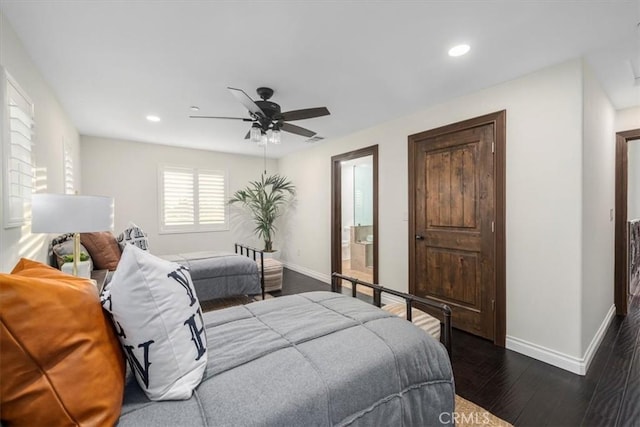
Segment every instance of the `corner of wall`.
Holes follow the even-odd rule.
[[[615,112],[609,99],[588,64],[583,59],[581,68],[582,90],[582,142],[581,147],[582,153],[582,190],[581,235],[580,322],[580,350],[586,362],[601,340],[599,336],[603,324],[608,325],[609,315],[613,303],[614,239],[614,229],[611,215],[614,204],[615,150],[614,124]]]

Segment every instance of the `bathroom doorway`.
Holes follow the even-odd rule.
[[[378,146],[377,145],[331,157],[332,158],[332,272],[336,272],[371,283],[378,283]],[[359,290],[365,293],[365,288]]]
[[[639,280],[637,270],[640,269],[638,261],[636,236],[638,232],[634,220],[640,218],[640,209],[637,201],[638,195],[636,172],[640,155],[637,146],[640,142],[640,128],[616,133],[615,198],[615,258],[614,281],[614,298],[617,315],[627,315],[631,299],[635,293],[639,292],[637,285]],[[629,246],[633,245],[633,249]]]

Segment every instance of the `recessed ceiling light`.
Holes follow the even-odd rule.
[[[470,48],[470,46],[466,44],[461,44],[453,47],[448,51],[449,56],[456,57],[461,56],[469,52]]]
[[[153,115],[147,115],[146,118],[148,121],[155,122],[159,122],[161,120],[160,117]]]
[[[191,106],[190,109],[192,111],[198,111],[201,109],[197,106]]]

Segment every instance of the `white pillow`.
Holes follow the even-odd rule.
[[[125,245],[123,254],[110,282],[104,289],[101,299],[104,308],[110,313],[125,354],[140,386],[151,400],[175,400],[188,399],[201,381],[207,363],[206,338],[201,310],[188,269],[176,263],[163,260],[132,245]]]
[[[128,227],[119,234],[116,239],[119,245],[121,250],[123,251],[127,243],[134,245],[144,250],[149,250],[148,238],[147,234],[142,229],[132,222],[130,222]]]

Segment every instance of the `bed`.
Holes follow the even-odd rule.
[[[235,253],[211,251],[194,252],[161,256],[162,259],[178,263],[189,268],[196,292],[200,301],[204,301],[240,295],[264,295],[264,260],[262,251],[241,244],[235,243]]]
[[[262,295],[263,299],[265,291],[264,276],[264,252],[236,242],[234,252],[204,251],[165,255],[160,256],[160,258],[178,263],[189,268],[196,292],[200,301],[204,301],[242,295]],[[102,263],[106,265],[104,252],[112,255],[109,259],[109,267],[96,265],[98,271],[109,270],[106,274],[95,272],[105,278],[99,281],[104,284],[110,281],[112,271],[116,269],[121,253],[121,247],[111,233],[88,233],[84,236],[96,235],[103,240],[92,250],[87,247],[82,246],[82,252],[89,254],[92,260],[98,258],[103,259]],[[69,233],[58,236],[49,242],[48,257],[49,265],[59,269],[62,265],[61,255],[72,253],[72,240],[73,234]],[[146,242],[143,246],[135,245],[148,251]],[[103,251],[102,247],[108,247],[111,251]],[[145,236],[141,230],[140,236]]]
[[[204,426],[294,426],[447,425],[453,411],[455,398],[453,374],[445,346],[407,321],[357,299],[331,292],[312,292],[267,300],[206,313],[204,319],[208,344],[208,362],[203,381],[188,401],[150,402],[132,377],[128,379],[119,426],[157,425]]]

